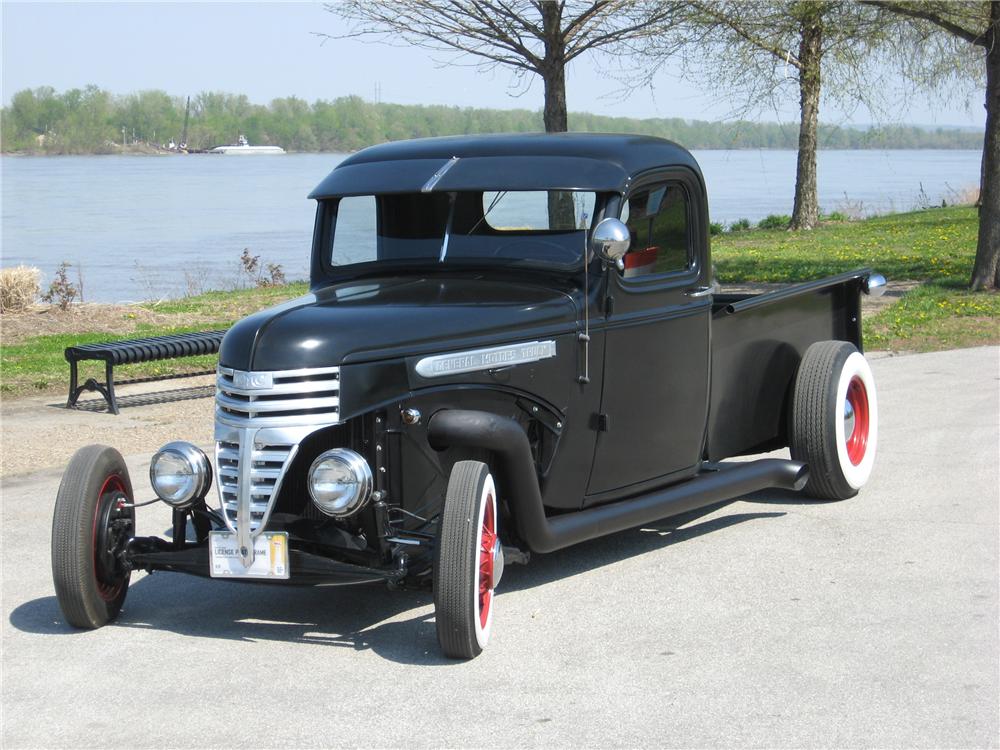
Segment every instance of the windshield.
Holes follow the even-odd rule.
[[[328,201],[323,214],[324,233],[321,247],[325,265],[337,267],[376,262],[414,262],[444,264],[489,264],[571,267],[580,265],[594,213],[596,196],[593,192],[548,191],[501,191],[352,196]]]

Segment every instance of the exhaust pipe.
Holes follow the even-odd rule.
[[[708,506],[766,488],[801,490],[808,480],[808,468],[801,462],[779,459],[762,459],[754,461],[712,464],[709,470],[679,484],[633,498],[549,518],[545,514],[533,458],[525,432],[515,420],[480,411],[462,410],[442,410],[433,415],[428,424],[428,440],[436,450],[451,447],[482,448],[497,455],[499,465],[491,467],[512,510],[518,534],[531,550],[538,553],[551,552],[581,542]]]

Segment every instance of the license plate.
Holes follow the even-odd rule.
[[[254,544],[255,555],[253,563],[248,567],[244,566],[239,550],[237,535],[231,532],[213,531],[210,535],[210,572],[212,577],[229,578],[289,579],[288,548],[288,532],[265,532],[256,537]]]

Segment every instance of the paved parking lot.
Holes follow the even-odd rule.
[[[545,746],[997,747],[998,741],[998,452],[1000,448],[1000,351],[996,347],[874,360],[881,411],[879,454],[873,480],[859,497],[842,503],[815,503],[791,494],[764,493],[706,513],[619,534],[508,568],[499,594],[493,641],[484,656],[463,664],[439,658],[429,595],[372,588],[292,588],[228,584],[163,573],[135,576],[120,621],[95,632],[76,632],[66,628],[53,595],[49,566],[49,532],[58,471],[3,479],[2,747],[118,747]],[[158,506],[139,510],[140,533],[166,530],[170,514]],[[128,457],[136,487],[145,487],[149,453]]]

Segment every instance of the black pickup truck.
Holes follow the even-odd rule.
[[[566,134],[427,139],[371,147],[344,160],[311,194],[318,201],[311,261],[311,294],[242,319],[224,336],[217,375],[214,462],[190,442],[171,442],[154,455],[149,471],[154,493],[173,509],[173,538],[135,536],[135,494],[122,456],[110,446],[86,446],[71,460],[56,498],[52,545],[55,590],[69,624],[96,628],[118,616],[133,570],[175,571],[236,581],[318,584],[374,582],[433,589],[439,643],[448,657],[473,658],[488,643],[504,564],[767,488],[785,488],[832,500],[854,496],[870,476],[877,443],[877,402],[871,370],[861,352],[860,293],[881,294],[885,280],[865,269],[756,296],[721,294],[712,279],[705,184],[692,154],[672,143],[649,137]],[[790,447],[791,458],[725,459]],[[207,499],[214,479],[219,500]]]

